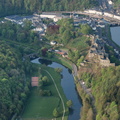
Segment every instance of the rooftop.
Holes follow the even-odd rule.
[[[38,86],[38,77],[32,77],[31,84],[32,87],[37,86]]]

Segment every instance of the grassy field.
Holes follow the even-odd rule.
[[[59,105],[60,99],[57,97],[42,97],[37,94],[37,88],[33,88],[31,91],[31,95],[29,99],[28,100],[27,105],[24,112],[23,117],[23,118],[27,118],[27,117],[31,118],[35,118],[46,117],[44,118],[51,117],[52,119],[53,115],[52,117],[52,112],[55,107]],[[55,104],[52,104],[53,103]]]
[[[70,41],[67,46],[69,48],[71,48],[76,49],[81,51],[86,49],[86,48],[90,46],[87,44],[87,41],[89,41],[89,38],[85,36],[82,36],[80,37]]]
[[[44,70],[47,70],[52,76],[55,80],[55,84],[56,83],[59,90],[65,103],[67,102],[67,100],[63,92],[60,82],[61,82],[60,78],[61,78],[60,74],[59,74],[52,68],[48,68],[50,67],[43,66],[41,71],[43,76],[47,76],[49,78],[50,82],[50,84],[49,85],[44,87],[44,89],[49,90],[51,90],[52,94],[52,96],[48,97],[43,97],[38,95],[38,91],[37,87],[35,87],[31,89],[31,93],[26,105],[26,106],[23,112],[22,116],[23,120],[48,120],[54,118],[53,116],[53,112],[54,108],[58,108],[58,109],[60,113],[60,117],[56,119],[59,120],[61,120],[62,112],[63,111],[62,104],[57,92],[53,83],[53,82],[50,77]],[[67,120],[67,113],[66,116],[64,120]],[[35,75],[38,76],[38,74]]]
[[[56,55],[56,57],[52,58],[49,59],[53,61],[61,64],[72,70],[72,62],[71,62],[65,58],[61,57],[60,55]]]

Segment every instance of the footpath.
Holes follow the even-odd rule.
[[[47,70],[43,70],[46,72],[47,72],[47,73],[51,78],[54,84],[60,98],[62,103],[63,109],[63,111],[62,120],[64,120],[65,112],[65,105],[62,97],[56,84],[54,79],[51,75]]]

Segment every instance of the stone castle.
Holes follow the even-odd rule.
[[[115,66],[115,63],[110,63],[110,61],[108,57],[108,54],[105,52],[104,43],[102,40],[98,39],[94,39],[93,38],[91,47],[88,53],[88,57],[90,58],[94,58],[95,63],[96,62],[98,62],[103,66]]]

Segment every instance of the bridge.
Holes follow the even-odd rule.
[[[32,54],[24,55],[24,58],[28,58],[33,59],[38,57],[38,53],[30,53]]]

